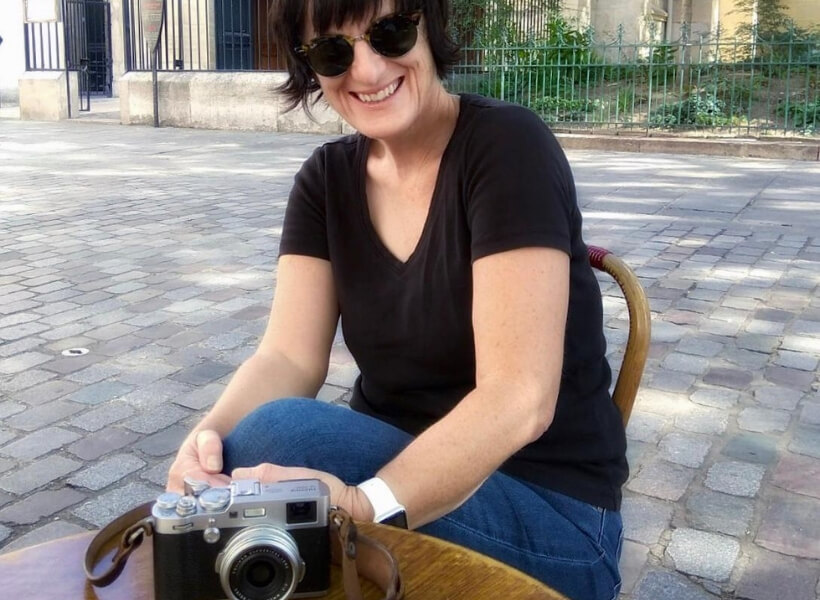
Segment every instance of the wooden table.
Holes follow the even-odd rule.
[[[362,532],[383,542],[398,558],[408,600],[474,600],[508,598],[519,600],[567,600],[563,596],[534,579],[504,564],[459,546],[417,533],[390,527],[365,523],[359,525]],[[0,597],[17,600],[153,600],[153,570],[151,541],[147,540],[131,557],[120,578],[107,588],[95,588],[85,582],[82,561],[87,545],[94,534],[90,532],[56,540],[0,556]],[[333,566],[331,592],[323,598],[329,600],[345,600],[341,579],[341,570]],[[365,600],[376,600],[382,597],[376,587],[365,580],[363,586]]]

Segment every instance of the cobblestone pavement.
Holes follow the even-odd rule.
[[[171,456],[187,430],[219,395],[234,368],[251,352],[266,322],[286,194],[298,165],[323,138],[313,136],[130,127],[74,122],[55,124],[0,121],[0,553],[99,526],[129,506],[150,499],[160,491]],[[583,208],[587,241],[613,249],[638,271],[653,307],[653,343],[644,382],[628,429],[631,476],[625,488],[624,595],[631,600],[704,600],[717,597],[762,600],[816,600],[820,570],[820,399],[817,368],[820,355],[820,165],[815,163],[587,152],[570,152]],[[625,337],[626,308],[614,284],[603,277],[607,333],[615,366]],[[341,403],[356,373],[355,364],[338,340],[322,399]],[[88,348],[87,355],[64,356],[71,348]]]

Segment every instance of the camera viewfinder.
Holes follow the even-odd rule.
[[[295,502],[287,503],[286,509],[286,518],[288,524],[312,523],[317,521],[317,503],[314,501],[305,501],[303,502]]]

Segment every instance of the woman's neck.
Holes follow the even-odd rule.
[[[397,171],[411,170],[423,165],[432,159],[440,158],[447,146],[455,128],[460,108],[460,97],[448,93],[442,86],[434,98],[429,104],[430,108],[411,128],[395,138],[387,139],[375,139],[370,142],[370,157],[379,160],[387,160],[394,164]]]

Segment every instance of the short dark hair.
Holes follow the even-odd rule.
[[[308,100],[311,94],[321,89],[306,61],[294,52],[297,46],[308,41],[302,39],[308,10],[311,9],[310,20],[315,31],[323,32],[332,27],[341,27],[346,21],[359,21],[374,17],[380,11],[383,0],[277,0],[272,4],[269,14],[269,23],[277,44],[279,57],[286,57],[289,78],[277,89],[286,99],[285,111],[292,110],[300,104],[309,112]],[[422,11],[427,36],[439,78],[444,79],[459,60],[459,48],[449,35],[448,28],[449,11],[448,0],[395,0],[395,12]]]

